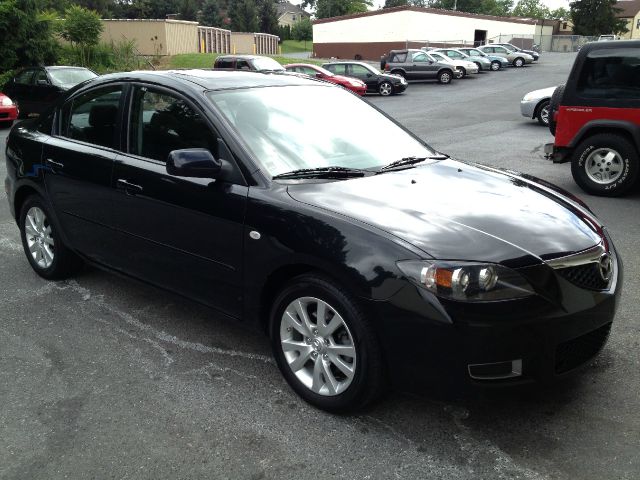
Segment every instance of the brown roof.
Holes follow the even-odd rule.
[[[640,0],[621,0],[615,3],[615,8],[622,10],[614,15],[618,18],[632,18],[636,16],[640,10]]]
[[[314,20],[312,23],[315,24],[329,23],[344,20],[355,18],[371,16],[403,11],[411,11],[441,15],[464,17],[483,19],[513,23],[537,25],[538,21],[534,19],[515,17],[504,17],[479,14],[474,14],[465,12],[448,10],[431,8],[427,8],[408,6],[400,6],[372,11],[341,16]],[[640,1],[640,0],[631,0],[634,1]]]

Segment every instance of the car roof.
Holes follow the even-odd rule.
[[[229,54],[225,55],[221,55],[216,58],[216,60],[222,58],[227,58],[246,59],[269,58],[271,57],[260,56],[260,55],[239,54]]]
[[[44,66],[46,67],[41,67],[48,71],[57,70],[69,69],[78,70],[85,70],[92,71],[89,69],[84,67],[74,66]]]
[[[300,63],[291,63],[284,66],[285,68],[288,67],[303,67],[318,68],[322,68],[317,65],[312,64]]]
[[[357,65],[361,65],[366,67],[370,67],[372,66],[366,63],[367,62],[353,61],[336,61],[332,62],[327,62],[322,65],[335,65],[344,64]]]
[[[593,50],[607,49],[628,48],[640,48],[640,40],[613,40],[615,41],[601,42],[590,42],[581,47],[580,52],[582,55],[586,55],[587,53]]]
[[[190,70],[148,71],[139,71],[109,74],[94,79],[91,84],[104,83],[116,81],[144,81],[154,83],[165,83],[206,90],[218,90],[259,87],[297,85],[319,85],[320,83],[312,79],[287,74],[254,72],[248,71],[228,71],[197,69]]]

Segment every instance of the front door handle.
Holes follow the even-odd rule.
[[[64,168],[64,164],[60,162],[55,161],[52,159],[47,157],[46,162],[49,166],[61,169]]]
[[[117,182],[118,187],[122,188],[123,189],[128,193],[130,194],[134,194],[139,193],[143,191],[143,187],[139,185],[130,182],[124,179],[118,179]]]

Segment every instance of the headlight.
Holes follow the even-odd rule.
[[[365,85],[361,82],[355,81],[350,81],[351,86],[357,87],[361,87]]]
[[[534,99],[535,99],[535,95],[532,95],[530,92],[523,97],[523,101],[530,101]]]
[[[13,105],[13,103],[11,99],[7,97],[3,97],[1,103],[2,106],[9,106]]]
[[[515,271],[497,264],[486,264],[474,262],[409,260],[397,262],[399,269],[415,284],[441,297],[453,300],[474,302],[504,300],[528,297],[535,293],[529,283]]]

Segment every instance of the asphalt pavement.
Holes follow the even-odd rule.
[[[165,292],[90,268],[68,282],[47,282],[33,273],[24,257],[17,228],[3,199],[0,203],[0,478],[5,479],[237,479],[513,479],[630,480],[640,478],[640,312],[637,303],[640,267],[640,192],[622,199],[595,198],[582,193],[573,182],[568,164],[554,165],[543,158],[542,145],[553,140],[546,129],[519,115],[519,99],[528,91],[561,83],[570,69],[574,54],[544,54],[539,65],[479,75],[445,86],[429,82],[412,83],[405,94],[389,98],[367,97],[439,150],[466,159],[526,172],[556,183],[584,199],[608,226],[625,264],[625,287],[611,337],[603,352],[582,373],[553,388],[478,392],[459,399],[392,393],[368,411],[356,416],[333,416],[308,407],[288,387],[272,361],[267,339],[259,332],[217,316],[209,310]],[[3,147],[0,156],[0,179],[6,175]],[[0,130],[0,145],[4,146],[7,130]]]

